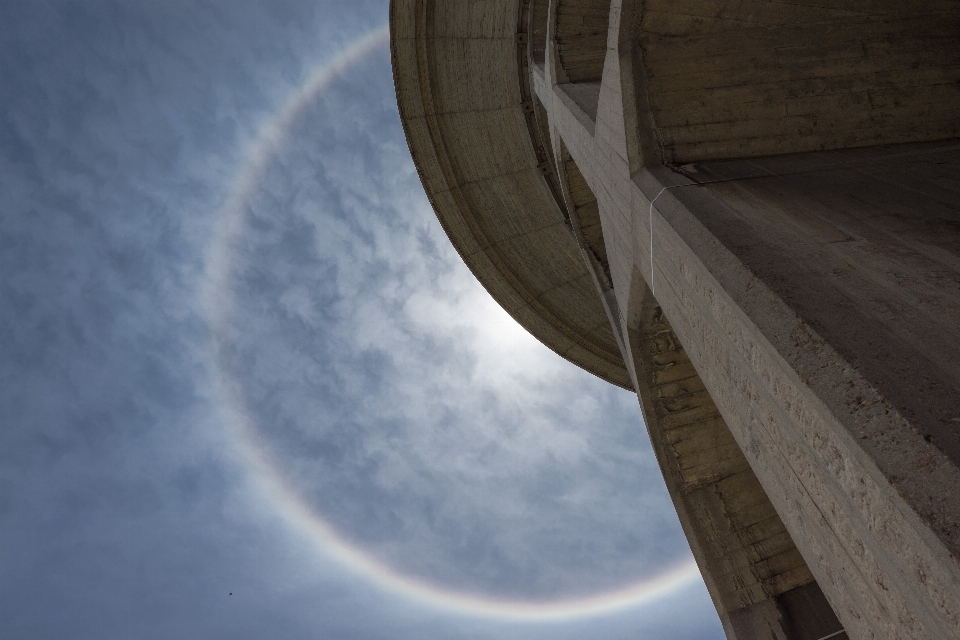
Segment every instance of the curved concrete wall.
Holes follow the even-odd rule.
[[[543,174],[551,170],[547,151],[535,144],[535,117],[530,95],[523,95],[528,76],[520,61],[526,61],[526,43],[517,38],[520,5],[515,1],[459,2],[396,0],[391,5],[391,47],[399,107],[410,150],[429,199],[454,246],[481,283],[508,312],[542,342],[568,360],[619,386],[630,388],[630,380],[599,297],[562,210]]]

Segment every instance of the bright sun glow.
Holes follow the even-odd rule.
[[[558,620],[601,614],[649,602],[692,583],[700,577],[696,565],[690,560],[659,575],[617,590],[572,600],[533,602],[502,600],[454,592],[396,572],[342,538],[288,487],[257,443],[255,422],[247,408],[238,383],[217,359],[218,390],[228,418],[235,431],[235,441],[269,500],[286,518],[330,554],[383,587],[437,607],[480,616],[520,620]],[[208,257],[205,295],[208,315],[217,340],[224,340],[228,320],[232,312],[232,302],[227,284],[232,266],[231,248],[242,229],[244,205],[255,187],[265,165],[281,145],[286,131],[301,111],[345,69],[388,42],[388,30],[385,26],[360,39],[328,64],[317,70],[263,131],[234,183],[232,194],[220,215],[217,233]],[[420,318],[426,331],[438,326],[455,327],[477,345],[479,360],[476,374],[492,384],[511,384],[522,371],[547,370],[558,361],[484,292],[465,293],[455,305],[425,294],[413,296],[408,302],[412,317]]]

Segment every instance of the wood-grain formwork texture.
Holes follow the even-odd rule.
[[[664,478],[729,638],[960,639],[960,4],[954,1],[819,0],[815,2],[671,0],[392,0],[391,43],[399,107],[414,161],[437,214],[461,256],[496,300],[541,341],[590,372],[637,392]]]

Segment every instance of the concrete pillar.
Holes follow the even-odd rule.
[[[598,201],[605,270],[611,279],[631,371],[674,500],[730,637],[751,637],[806,638],[829,630],[833,613],[820,594],[822,590],[852,638],[960,638],[960,502],[955,491],[960,485],[960,218],[960,140],[851,148],[728,161],[707,160],[674,167],[643,163],[678,151],[658,149],[638,131],[651,118],[624,96],[624,80],[636,79],[637,56],[621,49],[634,45],[620,23],[629,19],[632,34],[638,16],[613,3],[602,84],[584,87],[534,77],[533,84],[557,136]],[[783,602],[797,588],[807,589],[791,613]],[[633,81],[629,89],[635,96],[650,90]],[[800,630],[805,614],[817,630]],[[722,504],[733,494],[735,506]]]

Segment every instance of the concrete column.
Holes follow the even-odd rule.
[[[634,58],[622,49],[621,7],[614,3],[602,82],[597,88],[540,80],[533,83],[555,133],[596,197],[616,303],[625,352],[675,502],[730,637],[757,637],[759,627],[779,628],[774,637],[808,637],[795,620],[805,609],[784,604],[784,595],[801,586],[815,591],[796,598],[829,626],[830,608],[818,599],[821,590],[852,638],[960,638],[960,465],[960,182],[960,145],[955,141],[806,153],[742,161],[693,163],[681,168],[643,165],[643,142],[629,138],[644,120],[625,98],[623,66]],[[665,392],[657,377],[688,367],[683,402]],[[684,442],[695,457],[710,459],[707,479],[690,477]],[[735,514],[722,498],[733,494],[756,497],[754,505]],[[677,440],[676,428],[687,426],[691,441]],[[773,530],[743,533],[760,521]],[[744,585],[744,575],[758,586],[752,596]],[[597,93],[596,112],[591,112],[590,92]],[[718,488],[725,482],[738,485],[728,493]]]

